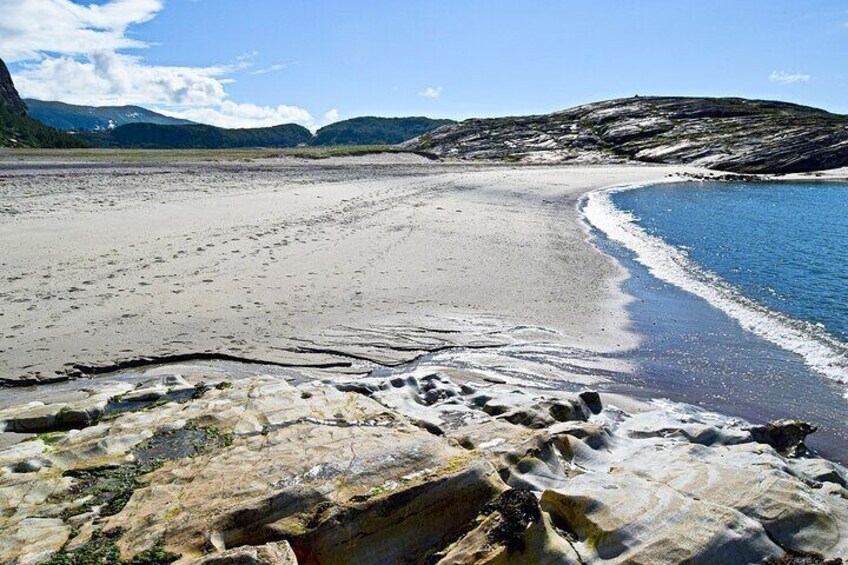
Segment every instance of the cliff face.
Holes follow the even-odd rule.
[[[27,107],[18,94],[8,69],[2,60],[0,60],[0,147],[72,148],[79,147],[86,147],[86,144],[77,138],[44,125],[28,116]]]
[[[725,98],[637,97],[595,103],[547,115],[510,118],[474,119],[440,129],[404,144],[407,148],[430,152],[438,156],[468,159],[499,159],[532,162],[614,163],[633,161],[670,164],[689,164],[740,173],[778,173],[801,172],[848,166],[848,117],[790,103]]]
[[[22,115],[27,114],[27,107],[20,97],[15,87],[10,74],[4,62],[0,58],[0,103],[4,104],[15,113]]]

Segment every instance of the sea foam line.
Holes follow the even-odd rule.
[[[737,321],[742,328],[786,350],[799,355],[812,370],[842,384],[848,384],[848,346],[815,325],[769,309],[744,296],[734,287],[714,273],[704,270],[687,256],[685,251],[668,244],[660,238],[650,234],[641,227],[633,214],[617,208],[612,201],[611,194],[647,186],[642,184],[610,187],[589,193],[581,200],[581,210],[585,221],[591,226],[601,231],[611,240],[633,252],[637,261],[656,277],[704,299]]]

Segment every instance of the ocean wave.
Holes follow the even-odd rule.
[[[611,197],[613,193],[639,188],[646,185],[627,185],[607,188],[591,192],[582,199],[580,206],[584,219],[588,225],[604,233],[610,240],[622,245],[633,253],[637,261],[656,277],[704,299],[737,321],[742,328],[753,333],[786,350],[799,355],[812,370],[842,384],[848,384],[848,346],[828,333],[821,325],[799,320],[768,308],[743,295],[739,290],[716,274],[702,268],[689,257],[685,249],[674,247],[643,229],[634,215],[615,206]]]

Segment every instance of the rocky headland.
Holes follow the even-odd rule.
[[[468,120],[444,127],[406,143],[404,147],[446,158],[506,160],[525,162],[601,164],[636,162],[690,165],[737,173],[790,173],[814,171],[848,166],[848,117],[791,103],[730,98],[635,97],[594,103],[546,115]]]

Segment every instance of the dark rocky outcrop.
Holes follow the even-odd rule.
[[[0,59],[0,147],[72,148],[77,147],[85,147],[86,144],[73,136],[56,130],[33,119],[27,115],[27,107],[20,97],[15,87],[11,76],[4,62]]]
[[[848,166],[848,117],[791,103],[727,98],[636,97],[594,103],[547,115],[470,120],[444,127],[404,144],[405,148],[431,152],[436,156],[469,159],[496,159],[530,162],[613,163],[637,161],[651,163],[696,165],[738,173],[780,173],[803,172]]]
[[[13,112],[20,115],[26,115],[27,111],[27,107],[19,95],[15,87],[10,74],[4,62],[0,59],[0,102]]]
[[[810,423],[798,420],[779,420],[765,425],[752,427],[750,433],[754,441],[772,446],[779,452],[790,457],[795,457],[807,455],[809,451],[804,442],[807,436],[815,432],[818,428]]]

